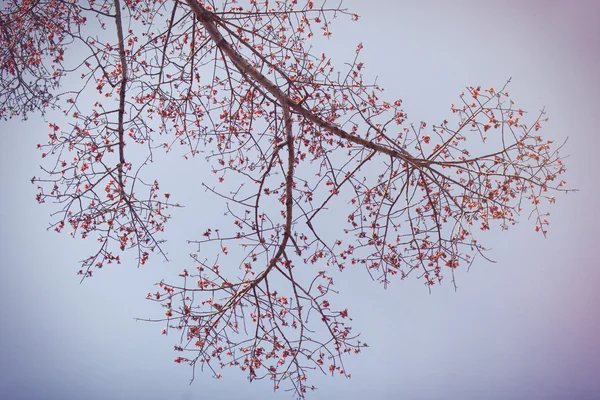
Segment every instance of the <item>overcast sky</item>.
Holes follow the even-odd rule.
[[[345,360],[352,379],[314,375],[309,378],[318,388],[308,399],[552,399],[596,399],[600,390],[600,290],[598,215],[600,135],[597,120],[600,116],[600,5],[595,1],[351,1],[344,4],[362,17],[359,25],[340,19],[333,27],[329,53],[340,63],[351,57],[357,42],[363,42],[366,71],[384,87],[390,99],[401,97],[411,121],[439,122],[451,116],[449,108],[466,85],[499,87],[511,76],[510,94],[521,107],[535,112],[545,106],[550,120],[545,126],[544,136],[559,141],[569,136],[565,149],[568,185],[581,191],[558,197],[551,211],[550,232],[546,239],[534,232],[533,221],[526,221],[505,233],[494,232],[484,237],[495,265],[479,259],[469,271],[458,271],[458,292],[450,284],[435,288],[430,295],[419,280],[396,281],[385,291],[362,271],[351,271],[336,281],[354,317],[354,326],[370,346],[360,355]],[[133,318],[159,316],[161,310],[143,299],[156,281],[174,276],[189,265],[187,239],[194,239],[193,216],[178,210],[168,229],[170,265],[156,259],[141,270],[130,264],[107,269],[80,285],[76,263],[88,254],[89,243],[46,231],[54,206],[35,203],[35,186],[28,181],[39,172],[40,158],[34,144],[46,140],[46,123],[32,116],[28,121],[1,122],[1,162],[0,237],[2,278],[0,282],[0,399],[146,399],[288,399],[292,395],[282,391],[273,394],[270,382],[249,383],[243,374],[228,369],[223,380],[213,379],[210,374],[199,374],[190,387],[191,369],[173,362],[177,338],[161,336],[162,325],[137,322]],[[219,214],[222,204],[208,196],[201,207]],[[185,166],[173,165],[174,185],[185,180]]]

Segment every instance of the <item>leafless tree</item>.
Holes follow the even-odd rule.
[[[182,148],[185,159],[207,159],[215,178],[202,183],[208,194],[222,199],[226,213],[220,226],[203,227],[205,233],[195,241],[200,248],[178,284],[161,282],[158,292],[147,296],[166,308],[164,333],[175,331],[180,337],[177,362],[208,369],[218,378],[224,366],[238,366],[252,379],[271,379],[275,388],[284,383],[301,398],[311,386],[306,383],[311,370],[344,374],[344,354],[360,352],[363,345],[351,328],[348,308],[335,304],[333,274],[355,264],[364,267],[370,277],[387,285],[393,277],[417,276],[428,288],[447,279],[454,285],[454,269],[470,265],[485,249],[476,237],[479,230],[508,229],[523,213],[535,221],[535,229],[547,233],[545,204],[554,202],[554,192],[565,191],[560,175],[565,171],[557,146],[539,136],[545,113],[532,117],[512,103],[505,88],[468,87],[449,111],[449,119],[433,125],[409,123],[399,100],[383,100],[380,86],[363,81],[360,43],[354,59],[338,70],[327,55],[312,52],[311,39],[329,36],[334,18],[359,19],[340,5],[310,1],[158,0],[8,0],[1,14],[0,116],[7,118],[62,109],[65,123],[49,122],[49,142],[39,145],[46,162],[43,175],[32,179],[39,187],[37,201],[58,203],[52,228],[85,238],[91,236],[98,240],[98,251],[82,261],[81,278],[91,277],[94,270],[122,260],[117,249],[135,251],[139,264],[145,264],[151,253],[163,254],[164,229],[176,196],[161,191],[159,182],[145,172],[156,151]],[[190,218],[191,223],[202,226],[202,217]]]

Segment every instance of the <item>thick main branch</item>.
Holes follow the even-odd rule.
[[[124,188],[123,170],[125,162],[124,151],[124,120],[127,82],[127,60],[125,52],[125,44],[123,32],[123,27],[121,13],[121,5],[119,0],[115,0],[115,18],[117,31],[119,56],[121,67],[121,74],[122,76],[119,88],[118,132],[119,142],[119,153],[118,176],[121,193],[124,194]]]
[[[324,120],[292,99],[267,77],[255,68],[238,52],[233,47],[223,36],[220,32],[215,22],[216,16],[205,8],[196,0],[185,0],[191,9],[217,46],[233,63],[237,67],[240,72],[253,80],[276,98],[284,108],[286,105],[291,110],[295,112],[321,128],[328,131],[341,138],[383,154],[406,161],[411,164],[420,165],[427,161],[416,159],[405,150],[400,148],[395,149],[378,144],[357,136],[352,135],[334,124]]]

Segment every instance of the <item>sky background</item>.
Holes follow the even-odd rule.
[[[319,388],[308,399],[399,399],[596,399],[600,390],[600,275],[598,258],[600,174],[599,158],[600,26],[600,4],[594,1],[349,1],[343,3],[362,18],[358,24],[339,19],[334,26],[328,52],[340,63],[351,59],[357,42],[363,42],[367,75],[377,76],[389,99],[401,98],[411,121],[437,123],[452,116],[449,109],[466,85],[499,87],[511,76],[510,94],[520,107],[534,112],[545,106],[549,119],[543,137],[560,141],[570,137],[565,147],[568,186],[580,192],[557,196],[547,239],[533,231],[533,221],[526,221],[504,233],[492,232],[484,237],[495,265],[478,259],[469,272],[462,270],[457,273],[458,292],[449,284],[434,288],[430,295],[419,280],[396,281],[385,291],[363,271],[347,271],[335,282],[354,319],[354,328],[370,346],[362,354],[345,360],[352,379],[314,375],[308,378]],[[53,205],[37,205],[31,177],[39,173],[40,158],[34,144],[46,140],[46,124],[34,116],[27,121],[1,122],[0,269],[0,398],[5,399],[234,399],[288,399],[292,395],[281,390],[273,394],[269,381],[249,383],[242,373],[227,369],[221,381],[200,373],[190,387],[191,368],[174,363],[176,338],[161,336],[162,325],[134,321],[134,317],[159,317],[161,309],[143,298],[161,278],[173,277],[190,264],[187,240],[197,238],[193,215],[177,210],[168,227],[170,264],[163,263],[157,257],[143,269],[130,264],[107,268],[80,285],[77,262],[88,254],[89,243],[46,231]],[[185,167],[173,166],[173,192],[185,179]],[[222,204],[207,195],[201,207],[216,213]]]

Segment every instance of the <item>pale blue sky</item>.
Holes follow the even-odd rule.
[[[345,271],[336,283],[354,316],[354,326],[370,346],[361,355],[345,360],[353,379],[315,375],[309,378],[319,388],[308,399],[539,399],[595,399],[600,391],[600,312],[598,241],[600,183],[598,118],[600,114],[600,6],[594,1],[349,1],[344,3],[362,17],[359,25],[337,20],[327,50],[340,63],[351,58],[357,42],[362,41],[367,74],[376,75],[390,99],[401,97],[411,121],[438,122],[450,116],[449,107],[466,85],[499,86],[512,76],[511,95],[523,108],[535,111],[544,106],[550,119],[545,128],[545,136],[559,140],[569,137],[563,153],[569,154],[567,181],[581,192],[559,197],[551,215],[549,236],[545,240],[528,221],[505,233],[492,232],[484,237],[496,265],[478,259],[469,272],[458,271],[458,293],[449,285],[435,288],[430,296],[420,281],[394,282],[386,292],[363,271]],[[168,230],[170,265],[156,259],[141,270],[129,265],[108,268],[80,286],[76,262],[87,255],[90,243],[45,231],[53,205],[36,205],[31,177],[39,173],[40,156],[34,145],[46,137],[46,124],[33,116],[25,124],[17,120],[0,123],[2,181],[0,247],[3,279],[0,291],[0,398],[5,399],[234,399],[286,399],[292,396],[282,391],[273,394],[269,381],[249,384],[243,374],[229,369],[221,381],[201,373],[189,387],[190,368],[173,363],[176,338],[160,336],[162,326],[133,321],[135,317],[159,316],[161,310],[143,299],[156,281],[175,276],[189,265],[187,239],[197,238],[198,226],[189,223],[210,208],[212,216],[221,214],[219,201],[208,198],[194,204],[195,193],[185,186],[188,165],[171,160],[163,178],[177,177],[168,184],[192,201],[188,208],[176,212]]]

